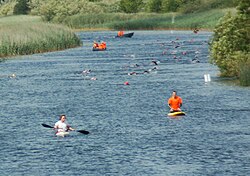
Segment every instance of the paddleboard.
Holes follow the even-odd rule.
[[[56,136],[64,137],[69,135],[69,132],[58,132],[57,131]]]
[[[179,111],[181,112],[174,112],[168,113],[168,116],[172,116],[170,117],[177,116],[185,116],[185,112]]]

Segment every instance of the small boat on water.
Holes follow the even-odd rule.
[[[134,34],[134,32],[130,32],[132,33],[123,34],[125,35],[119,36],[117,34],[116,38],[121,38],[126,37],[131,38]]]
[[[92,51],[105,51],[106,49],[107,48],[103,49],[105,48],[93,48]]]
[[[93,46],[92,51],[102,51],[106,50],[106,42],[103,42],[103,40],[100,44],[95,41],[94,42]]]
[[[92,51],[105,51],[107,49],[105,48],[94,47],[93,46]]]

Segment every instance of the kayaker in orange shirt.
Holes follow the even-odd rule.
[[[124,31],[118,31],[118,36],[120,37],[124,35]]]
[[[104,42],[102,41],[100,45],[100,49],[106,50],[106,42]]]
[[[181,97],[177,96],[177,92],[175,91],[173,91],[172,95],[169,99],[168,101],[168,105],[170,108],[170,112],[179,112],[181,111],[180,107],[182,106],[182,101]]]

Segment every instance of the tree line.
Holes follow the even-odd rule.
[[[147,12],[162,13],[175,12],[190,13],[213,9],[218,8],[235,7],[238,0],[181,0],[108,0],[110,1],[104,0],[48,0],[0,0],[0,8],[5,4],[5,8],[11,10],[7,5],[15,3],[13,14],[23,14],[32,13],[32,14],[45,16],[45,19],[49,20],[53,19],[53,16],[66,15],[73,15],[87,13],[101,13],[99,12],[108,13],[130,13]]]
[[[235,7],[236,3],[237,5],[237,0],[219,0],[221,1],[215,0],[147,0],[149,1],[138,0],[132,1],[134,0],[121,0],[120,2],[120,6],[122,11],[128,13],[134,13],[133,9],[128,7],[131,7],[127,4],[133,3],[133,7],[139,7],[135,10],[137,10],[137,12],[143,10],[147,12],[164,13],[175,12],[190,13],[219,8]]]

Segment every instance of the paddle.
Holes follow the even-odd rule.
[[[89,131],[83,130],[74,130],[76,131],[83,134],[89,134]],[[46,124],[40,124],[44,127],[49,128],[55,128],[51,126]]]

